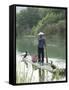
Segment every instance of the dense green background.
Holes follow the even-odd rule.
[[[65,26],[66,20],[65,9],[60,9],[46,8],[35,8],[29,7],[27,8],[22,10],[18,13],[16,13],[16,28],[17,30],[16,35],[18,36],[22,34],[22,35],[25,34],[30,35],[28,34],[33,34],[33,35],[41,31],[45,32],[46,35],[49,35],[57,33],[61,34],[63,37],[65,35],[66,29],[66,24]]]

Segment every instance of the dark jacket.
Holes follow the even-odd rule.
[[[38,48],[44,48],[45,44],[46,46],[46,42],[45,38],[41,37],[39,37],[38,42]]]

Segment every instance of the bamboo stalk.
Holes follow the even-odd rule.
[[[47,51],[47,46],[46,49],[46,62],[48,63]]]
[[[47,43],[46,45],[46,63],[48,63],[48,59],[47,52]]]

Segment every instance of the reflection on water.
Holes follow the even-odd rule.
[[[33,69],[31,64],[29,62],[28,67],[28,69],[25,63],[20,61],[22,60],[22,57],[20,55],[20,53],[22,53],[26,51],[27,51],[31,54],[30,55],[37,55],[37,46],[38,44],[37,37],[31,36],[32,37],[28,36],[23,36],[25,37],[17,38],[16,41],[16,53],[17,51],[16,58],[16,82],[19,83],[24,83],[35,82],[39,82],[40,78],[39,77],[39,70],[37,69],[35,70]],[[49,37],[46,39],[47,47],[47,54],[49,62],[50,64],[51,62],[52,60],[54,65],[55,64],[59,69],[65,69],[66,67],[66,52],[65,39],[62,39],[58,36],[54,36],[50,38]],[[64,75],[61,74],[63,73],[59,73],[58,69],[57,72],[53,73],[47,72],[45,69],[44,73],[45,77],[44,75],[44,80],[45,82],[50,81],[57,81],[64,80],[62,81],[66,80],[66,76]],[[31,60],[31,56],[29,56],[29,58],[27,59]],[[45,52],[46,54],[46,49]]]
[[[42,82],[55,81],[61,81],[62,79],[62,81],[66,80],[66,79],[65,75],[59,75],[58,72],[59,73],[57,69],[57,73],[52,73],[47,71],[48,70],[44,70],[44,74],[43,72],[42,76],[39,76],[39,69],[35,69],[33,68],[31,63],[28,63],[28,68],[24,62],[21,62],[22,58],[20,55],[19,51],[16,55],[16,82],[19,83],[25,83],[36,82],[40,82],[40,78],[41,80],[44,76],[44,78]],[[66,65],[64,60],[53,58],[49,58],[48,57],[49,63],[54,60],[54,62],[53,63],[60,69],[58,70],[62,69],[61,70],[65,69]],[[31,61],[32,59],[30,55],[26,57],[28,58],[25,58]]]

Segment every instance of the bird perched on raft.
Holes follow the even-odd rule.
[[[34,63],[37,62],[38,58],[38,56],[36,55],[30,55],[31,57],[31,61]],[[23,52],[21,55],[22,57],[22,61],[28,56],[29,56],[29,54],[26,50],[24,54]],[[29,57],[27,58],[29,59]]]
[[[56,67],[53,63],[53,61],[51,61],[51,65],[52,69],[56,69]]]
[[[23,52],[21,55],[23,58],[23,59],[27,57],[28,53],[26,50],[24,54]]]
[[[24,51],[26,52],[21,55],[22,57],[22,61],[20,62],[23,62],[23,60],[28,68],[28,65],[26,61],[24,59],[28,56],[28,52],[26,51]]]

